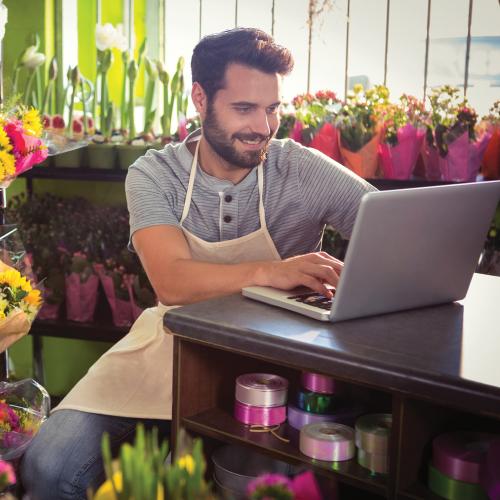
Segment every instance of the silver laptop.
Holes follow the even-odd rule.
[[[249,286],[241,290],[244,296],[294,311],[319,320],[334,322],[461,300],[465,296],[483,248],[491,221],[500,198],[500,181],[483,182],[436,186],[366,193],[362,199],[345,259],[345,264],[332,301],[307,289],[287,291],[266,287]]]

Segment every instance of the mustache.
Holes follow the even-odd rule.
[[[268,142],[271,139],[272,135],[264,135],[255,133],[253,134],[241,134],[237,133],[239,134],[233,134],[232,139],[234,140],[236,139],[250,141],[257,141],[261,142],[264,141]]]

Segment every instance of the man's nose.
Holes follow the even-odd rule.
[[[254,118],[252,124],[252,131],[266,137],[270,135],[271,128],[270,127],[268,114],[264,111],[259,111],[254,114]]]

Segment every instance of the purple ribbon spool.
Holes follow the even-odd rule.
[[[491,500],[500,500],[500,438],[496,438],[490,445],[485,462],[480,472],[480,482]]]
[[[260,425],[268,427],[278,425],[282,423],[286,420],[286,406],[281,406],[267,407],[246,405],[236,400],[234,408],[234,415],[237,420],[247,425]]]
[[[485,433],[473,432],[451,432],[437,436],[433,441],[433,455],[432,462],[434,467],[443,474],[455,480],[476,484],[480,482],[480,472],[482,467],[485,462],[488,449],[492,439],[491,435]]]
[[[288,423],[296,429],[301,430],[303,426],[314,423],[329,422],[333,422],[348,425],[352,425],[357,417],[364,412],[362,408],[358,406],[346,407],[337,409],[334,414],[315,414],[304,411],[289,403],[288,408]]]
[[[237,377],[235,389],[235,399],[241,403],[246,405],[266,407],[279,406],[285,405],[287,400],[288,382],[285,378],[273,374],[259,373],[249,373]]]
[[[328,376],[309,372],[303,372],[301,378],[301,382],[303,387],[308,390],[314,392],[325,394],[335,394],[335,382],[333,378]]]
[[[320,460],[333,462],[350,460],[355,456],[354,429],[344,425],[331,422],[321,422],[323,423],[311,424],[303,427],[300,432],[300,450],[303,454],[315,459]]]

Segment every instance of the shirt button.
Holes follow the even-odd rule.
[[[230,195],[226,195],[225,198],[225,202],[230,203],[232,200],[232,196]]]
[[[227,215],[225,216],[224,216],[223,220],[225,220],[223,221],[227,223],[231,222],[232,218],[231,216]]]

